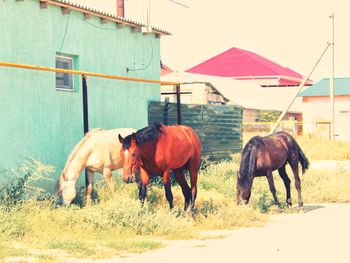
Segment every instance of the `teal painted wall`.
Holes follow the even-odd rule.
[[[12,62],[55,67],[55,57],[57,52],[74,55],[76,69],[86,71],[150,79],[159,79],[160,39],[153,34],[146,35],[132,31],[129,27],[119,28],[113,23],[101,24],[99,18],[95,17],[85,21],[82,13],[73,11],[68,15],[63,15],[60,7],[50,6],[46,9],[41,9],[37,0],[16,1],[12,0],[1,0],[0,5],[0,61]],[[8,169],[29,156],[56,167],[56,178],[64,166],[67,156],[83,135],[81,80],[79,75],[74,77],[75,92],[55,90],[55,73],[0,67],[0,169]],[[109,129],[120,127],[128,127],[141,128],[147,125],[147,114],[149,101],[160,101],[160,84],[147,84],[103,79],[88,77],[89,106],[89,121],[90,129],[98,127]],[[147,66],[147,69],[127,72],[126,68],[143,68]]]

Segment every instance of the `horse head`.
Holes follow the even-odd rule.
[[[257,171],[257,160],[259,151],[265,148],[263,140],[259,136],[255,136],[251,138],[245,146],[241,154],[242,158],[240,164],[239,170],[237,173],[237,204],[248,204],[251,194],[251,189],[253,184],[253,180],[256,175]]]
[[[141,160],[140,151],[137,142],[135,133],[134,133],[124,138],[119,134],[118,138],[122,146],[120,151],[120,155],[122,163],[123,169],[123,174],[122,178],[124,182],[129,183],[136,182],[134,181],[139,181],[139,173]]]
[[[76,190],[75,185],[76,179],[71,179],[67,177],[64,171],[62,171],[58,184],[57,188],[57,192],[58,196],[60,199],[59,203],[62,203],[66,205],[69,205],[75,197],[76,195]]]
[[[250,180],[250,179],[246,182],[243,181],[243,178],[239,171],[238,170],[237,174],[236,195],[237,205],[244,204],[248,204],[250,199],[251,193],[251,189],[253,180]]]

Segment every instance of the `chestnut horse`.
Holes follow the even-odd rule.
[[[86,168],[87,172],[88,185],[86,191],[87,198],[85,203],[89,205],[93,191],[94,171],[103,174],[105,180],[111,192],[113,190],[114,186],[112,178],[112,171],[118,169],[122,168],[119,152],[121,145],[117,137],[120,133],[126,136],[137,130],[129,128],[121,128],[112,130],[95,129],[87,133],[84,137],[74,148],[68,157],[66,164],[62,172],[57,186],[58,196],[62,199],[63,203],[69,205],[76,195],[75,184],[82,171]]]
[[[173,208],[173,198],[170,181],[170,171],[173,171],[176,179],[182,189],[185,201],[184,207],[185,211],[190,207],[191,211],[193,210],[197,193],[197,183],[198,171],[200,166],[201,150],[201,144],[197,134],[192,128],[183,125],[167,126],[160,123],[154,123],[124,138],[119,134],[119,139],[122,144],[122,148],[120,152],[123,165],[123,179],[127,184],[137,180],[139,188],[139,197],[142,203],[144,203],[148,184],[151,176],[155,175],[161,176],[164,184],[165,194],[170,207]],[[184,174],[184,169],[189,169],[191,188],[189,187]]]
[[[254,177],[259,176],[266,176],[269,184],[270,190],[273,196],[275,205],[280,205],[277,197],[272,172],[277,169],[283,181],[286,189],[286,199],[287,205],[292,206],[290,188],[291,182],[286,172],[285,166],[288,162],[293,172],[295,181],[295,186],[298,192],[298,197],[299,207],[303,207],[303,203],[301,195],[301,183],[299,175],[298,163],[300,162],[303,174],[309,167],[309,161],[293,137],[289,134],[285,132],[278,132],[264,137],[256,136],[251,138],[245,146],[242,152],[242,157],[237,177],[237,203],[248,203],[250,198],[253,181]]]

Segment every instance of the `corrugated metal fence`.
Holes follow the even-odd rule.
[[[231,153],[235,153],[240,151],[242,146],[242,107],[231,105],[220,106],[222,105],[203,105],[181,104],[182,125],[187,125],[195,129],[201,139],[202,145],[202,156],[211,160],[217,160],[229,158]],[[156,102],[151,102],[149,108],[149,123],[156,122],[161,122],[170,125],[177,124],[177,114],[176,103]]]

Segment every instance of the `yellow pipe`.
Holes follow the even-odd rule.
[[[122,76],[110,75],[99,73],[95,73],[83,71],[70,70],[64,69],[55,68],[39,66],[32,65],[26,64],[22,64],[6,62],[1,62],[0,60],[0,66],[5,67],[21,68],[26,69],[45,71],[56,72],[72,74],[81,75],[104,78],[121,80],[126,81],[140,82],[147,83],[157,83],[161,85],[177,85],[181,83],[177,82],[168,82],[157,80],[153,80],[137,78],[127,77]]]

